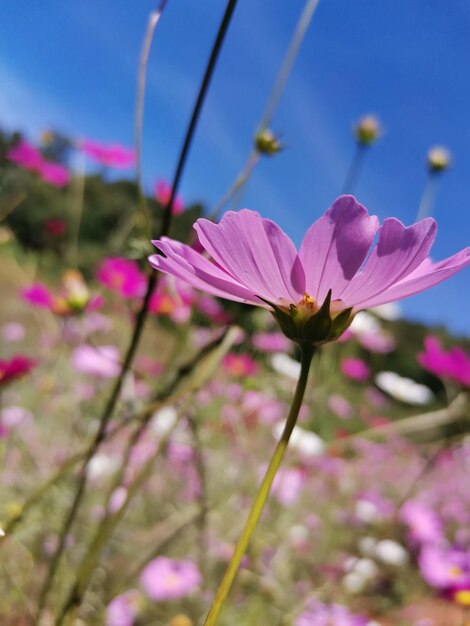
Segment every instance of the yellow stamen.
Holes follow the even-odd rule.
[[[466,607],[470,607],[470,590],[462,590],[455,592],[454,597],[455,601],[460,605]]]
[[[299,303],[299,305],[311,310],[318,308],[318,306],[315,299],[311,297],[308,293],[304,293],[304,295],[302,299]]]

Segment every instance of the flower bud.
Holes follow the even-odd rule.
[[[354,135],[358,143],[362,146],[370,146],[377,141],[381,134],[381,128],[380,121],[374,115],[367,115],[360,118],[354,128]]]
[[[444,171],[450,167],[451,161],[451,154],[449,150],[445,147],[441,146],[434,146],[428,151],[427,156],[427,167],[430,173],[439,173]]]
[[[193,626],[193,623],[191,619],[187,616],[183,614],[179,614],[172,618],[170,622],[170,626]]]
[[[258,152],[264,155],[271,156],[282,150],[283,146],[278,139],[270,129],[264,129],[258,133],[255,137],[255,146]]]

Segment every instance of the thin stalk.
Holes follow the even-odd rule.
[[[429,171],[428,176],[423,189],[417,214],[416,221],[418,221],[424,218],[432,215],[434,203],[435,201],[437,188],[436,183],[436,175]]]
[[[60,532],[58,544],[51,561],[49,569],[39,596],[37,614],[39,619],[41,614],[62,554],[64,550],[67,537],[80,505],[85,489],[87,477],[87,467],[103,439],[107,425],[112,416],[117,402],[127,373],[133,362],[140,340],[148,313],[151,297],[157,285],[159,274],[153,270],[149,275],[146,292],[140,309],[137,315],[132,335],[120,373],[117,378],[101,417],[98,430],[86,456],[79,474],[77,486],[73,500]],[[163,219],[157,239],[169,234],[172,220],[172,208],[200,114],[209,85],[237,0],[229,0],[214,43],[199,91],[180,154],[172,186],[170,197],[164,211]]]
[[[208,519],[209,506],[208,505],[207,480],[207,470],[204,455],[203,445],[201,440],[200,429],[197,415],[189,415],[188,420],[191,432],[193,444],[194,464],[199,483],[198,502],[199,506],[198,529],[199,536],[198,539],[199,563],[204,589],[207,573],[207,560],[209,536]]]
[[[78,253],[81,225],[84,207],[84,199],[86,179],[86,157],[85,153],[81,151],[77,151],[77,167],[71,187],[71,204],[73,208],[73,229],[70,242],[69,257],[72,264],[77,265],[78,259]]]
[[[155,30],[166,4],[167,0],[161,0],[160,5],[150,13],[148,20],[147,27],[142,46],[139,65],[135,112],[135,141],[136,163],[136,179],[140,205],[144,224],[146,223],[148,235],[151,236],[151,215],[147,203],[143,187],[142,162],[142,136],[146,83],[148,61]]]
[[[269,128],[273,117],[304,38],[320,0],[307,0],[296,26],[294,33],[291,39],[272,88],[268,96],[264,110],[257,128],[257,133]],[[250,153],[245,164],[232,185],[229,189],[219,201],[210,216],[210,219],[216,219],[220,213],[235,195],[244,187],[256,166],[261,155],[257,148],[253,148]]]
[[[288,443],[296,423],[305,392],[311,363],[314,350],[309,346],[303,346],[301,350],[301,370],[291,406],[283,432],[273,454],[250,511],[247,521],[235,547],[234,552],[221,582],[210,610],[204,622],[204,626],[212,626],[216,624],[224,603],[232,585],[242,560],[262,513],[275,477],[286,451]]]
[[[359,177],[363,167],[365,156],[368,146],[361,143],[357,143],[355,152],[343,185],[341,193],[344,194],[350,194],[354,192],[359,179]]]

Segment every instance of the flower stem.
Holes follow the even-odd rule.
[[[436,174],[429,173],[425,184],[423,189],[417,214],[416,221],[418,221],[427,217],[431,216],[436,196]]]
[[[59,538],[58,545],[51,559],[49,568],[39,595],[37,614],[38,622],[46,602],[61,556],[64,551],[67,537],[77,513],[85,491],[88,465],[105,437],[107,426],[114,413],[126,375],[131,367],[142,335],[149,309],[152,294],[158,283],[159,274],[153,270],[148,277],[147,289],[137,316],[131,338],[124,359],[121,370],[114,384],[108,401],[100,418],[98,430],[88,450],[78,475],[77,486],[68,512],[59,532]],[[199,117],[216,63],[236,5],[238,0],[229,0],[215,39],[199,90],[175,171],[170,197],[165,208],[162,223],[157,238],[168,235],[172,221],[172,209]]]
[[[360,174],[362,170],[366,151],[368,147],[360,143],[358,143],[345,180],[343,186],[341,193],[344,194],[352,194],[354,191],[358,181]]]
[[[273,481],[280,466],[288,445],[289,440],[294,429],[303,400],[314,350],[311,346],[301,346],[301,372],[297,384],[292,403],[282,435],[275,449],[250,511],[247,521],[235,547],[234,552],[221,582],[210,610],[204,622],[204,626],[214,626],[216,623],[250,541],[261,515],[268,497]]]

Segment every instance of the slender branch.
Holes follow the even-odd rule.
[[[149,276],[146,293],[136,319],[133,333],[125,356],[123,365],[101,417],[98,430],[79,473],[77,488],[71,505],[60,532],[58,544],[50,563],[49,569],[39,596],[37,616],[40,617],[63,551],[65,547],[66,539],[78,510],[85,490],[88,465],[102,441],[108,423],[112,416],[122,388],[126,374],[131,366],[139,343],[147,316],[152,295],[158,281],[159,273],[152,271]],[[211,52],[180,154],[172,186],[170,197],[166,205],[158,238],[168,234],[171,226],[172,216],[172,209],[183,170],[185,165],[196,127],[217,59],[219,55],[237,0],[229,0]]]
[[[307,1],[299,19],[278,73],[273,86],[268,96],[264,110],[259,123],[257,132],[261,132],[269,127],[293,66],[301,45],[320,0],[307,0]],[[256,147],[251,150],[246,162],[232,185],[219,201],[213,211],[210,215],[210,219],[215,220],[221,212],[230,201],[244,186],[247,182],[255,168],[261,155]]]
[[[262,513],[275,477],[286,451],[288,443],[296,423],[305,392],[314,349],[308,346],[303,346],[301,350],[301,371],[290,410],[282,435],[275,449],[250,511],[247,521],[235,547],[234,552],[219,587],[211,608],[204,622],[204,626],[212,626],[216,624],[224,603],[230,590],[242,560]]]
[[[208,536],[209,536],[208,521],[208,514],[209,508],[208,504],[207,481],[207,473],[202,442],[200,434],[200,429],[197,414],[196,416],[189,414],[187,419],[190,427],[193,443],[194,467],[198,478],[199,484],[198,500],[199,506],[198,526],[199,536],[198,542],[199,558],[199,566],[201,573],[203,584],[206,580],[207,572]]]

